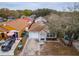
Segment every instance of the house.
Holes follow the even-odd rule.
[[[48,34],[49,32],[47,25],[45,23],[48,21],[43,17],[39,17],[35,19],[34,22],[31,26],[29,30],[29,39],[36,39],[40,41],[41,40],[46,41],[47,36],[47,32]]]
[[[29,39],[36,39],[40,41],[43,40],[43,41],[52,40],[56,40],[57,35],[55,34],[57,33],[50,33],[48,27],[45,23],[48,21],[42,17],[37,17],[39,18],[36,18],[34,23],[33,23],[28,31],[29,31]]]
[[[7,16],[8,20],[14,20],[16,19],[12,16],[8,16],[8,18]]]
[[[0,22],[3,22],[4,20],[1,16],[0,18]]]
[[[47,22],[47,20],[43,17],[39,17],[35,19],[35,23],[36,22],[43,24]]]
[[[45,27],[46,26],[39,23],[33,23],[29,30],[28,29],[29,33],[29,39],[36,39],[40,41],[42,39],[44,39],[45,42],[46,40],[47,33],[43,30]]]
[[[35,23],[33,23],[29,30],[29,39],[36,39],[40,41],[41,40],[45,41],[50,40],[56,40],[57,36],[57,34],[55,33],[50,33],[50,32],[47,25],[46,26],[47,20],[42,17],[39,17],[35,19]]]
[[[34,20],[36,17],[36,15],[31,15],[30,18]]]
[[[5,39],[7,39],[7,33],[11,31],[11,30],[15,30],[15,29],[9,26],[1,25],[0,26],[0,40]]]
[[[19,39],[20,38],[22,33],[24,33],[22,32],[26,30],[26,28],[28,28],[31,23],[30,19],[28,22],[28,18],[24,19],[18,19],[6,22],[7,23],[3,23],[0,27],[0,33],[5,33],[3,35],[7,34],[6,35],[9,33],[15,32],[18,33],[14,35],[17,35]]]

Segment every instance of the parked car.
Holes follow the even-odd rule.
[[[9,51],[14,43],[16,41],[12,39],[7,40],[1,47],[1,50],[4,51]]]

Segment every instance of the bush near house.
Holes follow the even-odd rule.
[[[17,55],[21,53],[25,45],[27,39],[22,38],[16,47],[15,52],[14,50],[14,55]],[[20,48],[18,47],[20,44],[21,42],[22,47]]]

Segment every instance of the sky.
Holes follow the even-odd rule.
[[[6,8],[14,10],[21,10],[28,9],[35,10],[39,8],[47,8],[56,10],[61,11],[64,9],[66,9],[68,7],[72,7],[74,3],[72,2],[0,2],[0,8]]]

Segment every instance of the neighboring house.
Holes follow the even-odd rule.
[[[13,37],[13,36],[18,36],[16,38],[20,39],[20,38],[23,38],[22,35],[24,33],[24,31],[28,31],[28,28],[31,23],[30,23],[31,21],[28,18],[25,18],[25,19],[16,19],[16,20],[8,21],[8,22],[3,23],[2,25],[0,25],[0,41],[2,41],[4,38],[5,40],[8,39],[8,37],[11,37],[11,36]],[[14,55],[14,51],[15,51],[15,49],[20,41],[20,40],[16,40],[11,49],[9,52],[6,52],[10,54],[3,53],[1,50],[0,50],[0,53],[2,53],[1,55]],[[28,32],[26,32],[26,35]],[[0,49],[2,48],[0,47]],[[15,37],[14,38],[15,38]]]
[[[37,15],[31,15],[30,18],[34,20],[36,16]]]
[[[0,26],[0,33],[4,33],[5,36],[5,32],[7,34],[13,31],[18,33],[18,38],[20,38],[22,33],[27,29],[25,28],[28,28],[31,23],[31,21],[27,18],[25,19],[18,19],[10,21],[7,22]],[[15,35],[17,35],[16,33]],[[28,22],[28,20],[29,20],[29,21]]]
[[[11,31],[11,30],[15,30],[15,29],[9,26],[1,25],[0,26],[0,40],[5,39],[6,41],[7,37],[7,33]]]
[[[35,19],[35,22],[42,24],[46,23],[48,21],[43,17],[39,17]]]
[[[0,22],[3,22],[4,20],[1,16],[0,18]]]
[[[16,19],[12,16],[8,16],[8,20],[14,20]]]

